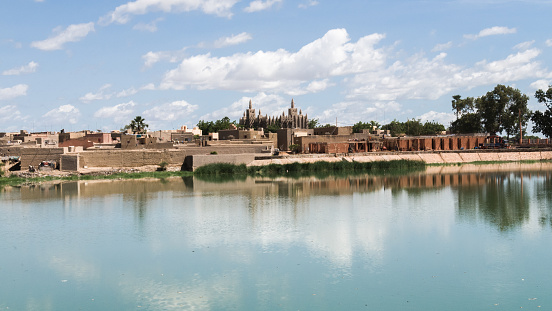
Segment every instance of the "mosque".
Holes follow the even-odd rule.
[[[291,108],[288,109],[288,113],[286,116],[284,111],[281,116],[275,117],[262,116],[260,109],[258,116],[252,106],[252,100],[249,101],[249,108],[244,113],[243,117],[240,119],[239,124],[246,128],[253,129],[266,128],[271,125],[276,125],[283,129],[308,129],[308,119],[307,115],[302,116],[302,111],[295,108],[294,100],[292,98],[291,104]]]

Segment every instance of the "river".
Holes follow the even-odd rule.
[[[226,182],[184,178],[107,181],[54,182],[33,186],[9,187],[0,190],[0,310],[475,310],[552,309],[552,289],[552,168],[550,164],[515,164],[429,167],[427,171],[405,175],[373,176],[274,178],[246,178]]]

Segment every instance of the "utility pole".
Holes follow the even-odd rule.
[[[520,133],[519,144],[521,145],[522,143],[522,139],[523,135],[522,130],[521,109],[518,109],[519,125]]]

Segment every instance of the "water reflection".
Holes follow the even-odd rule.
[[[47,309],[194,309],[199,310],[252,309],[364,309],[387,310],[484,309],[511,297],[544,297],[550,288],[545,285],[522,288],[517,283],[521,278],[551,285],[552,276],[538,269],[551,254],[541,243],[550,240],[552,167],[539,165],[432,167],[425,172],[399,176],[373,176],[277,178],[249,178],[218,183],[191,178],[156,180],[95,181],[44,184],[39,186],[6,188],[0,192],[2,199],[0,218],[0,279],[15,281],[0,283],[0,308],[20,309],[40,305]]]

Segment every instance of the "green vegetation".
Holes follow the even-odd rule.
[[[320,161],[312,163],[300,163],[296,162],[282,165],[276,164],[272,164],[265,166],[257,166],[235,165],[227,163],[215,163],[199,167],[193,174],[198,177],[209,176],[236,175],[267,176],[279,176],[299,174],[313,175],[317,173],[334,173],[345,172],[349,173],[353,172],[364,173],[383,173],[391,171],[402,171],[423,170],[426,165],[424,162],[407,160],[394,160],[390,161],[360,162],[338,161],[340,162],[332,162]]]
[[[412,119],[405,122],[401,122],[394,120],[390,123],[382,126],[381,128],[384,130],[390,130],[391,136],[398,136],[404,134],[410,136],[430,135],[434,135],[440,132],[445,131],[445,127],[443,125],[433,121],[426,121],[425,123],[421,123],[421,120]]]
[[[544,112],[535,111],[531,118],[533,125],[533,132],[538,133],[540,132],[548,138],[552,138],[552,86],[550,86],[546,92],[540,89],[536,91],[535,96],[539,103],[544,103],[547,108]]]
[[[210,154],[215,155],[219,154],[218,153],[217,151],[211,151]]]
[[[168,163],[165,161],[163,161],[159,164],[158,171],[166,171],[168,166]]]
[[[519,137],[520,129],[524,132],[528,122],[531,118],[532,114],[527,105],[529,97],[518,90],[508,86],[501,85],[497,85],[493,90],[478,98],[469,97],[464,99],[459,95],[453,96],[452,104],[452,108],[456,115],[457,119],[451,123],[450,129],[452,133],[466,133],[487,132],[493,134],[499,133],[504,131],[508,137],[518,135]]]
[[[69,181],[88,180],[102,180],[125,179],[132,179],[151,178],[164,179],[170,177],[179,177],[192,176],[193,172],[181,171],[177,171],[173,172],[169,171],[158,171],[154,172],[121,173],[117,173],[108,175],[82,175],[60,176],[48,176],[27,178],[23,177],[19,177],[12,175],[9,177],[0,177],[0,188],[4,186],[15,186],[25,184],[31,184],[57,180]]]
[[[353,125],[353,133],[360,133],[363,131],[361,130],[367,129],[371,132],[374,126],[378,129],[380,128],[380,124],[378,122],[374,121],[367,122],[365,123],[361,121],[360,121]]]
[[[149,125],[145,123],[145,119],[144,119],[140,116],[136,116],[129,124],[124,126],[121,130],[125,132],[128,128],[129,129],[135,134],[145,134]]]
[[[204,135],[208,135],[210,133],[215,133],[219,131],[220,130],[225,130],[230,128],[232,123],[234,126],[239,127],[238,123],[235,121],[230,121],[230,117],[223,117],[222,119],[214,121],[208,121],[200,120],[197,125],[198,128],[202,130],[202,134]]]

